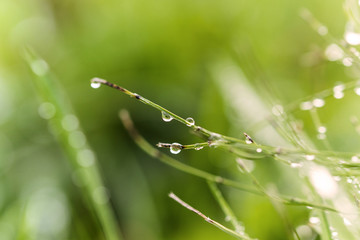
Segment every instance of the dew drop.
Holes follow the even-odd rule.
[[[253,142],[251,140],[247,139],[245,140],[246,144],[252,144]]]
[[[315,108],[320,108],[324,106],[325,105],[325,101],[324,100],[320,98],[317,98],[312,101],[313,106],[317,107]]]
[[[333,95],[335,99],[342,99],[344,96],[344,92],[340,91],[336,92],[335,91]]]
[[[356,87],[354,90],[355,93],[360,96],[360,87]]]
[[[348,67],[352,66],[353,62],[353,59],[349,57],[347,57],[343,59],[342,62],[344,66]]]
[[[200,150],[204,148],[204,146],[202,146],[199,144],[195,144],[194,150],[195,149],[196,150]]]
[[[182,149],[182,145],[178,143],[172,143],[170,147],[170,151],[172,154],[176,154],[180,153]]]
[[[317,137],[319,140],[323,140],[326,139],[326,134],[324,133],[319,133],[318,135],[317,133]]]
[[[310,223],[315,224],[319,224],[320,223],[320,219],[317,217],[310,217],[309,220]]]
[[[163,111],[162,112],[162,117],[163,121],[167,122],[171,122],[169,121],[173,120],[173,117],[169,114]]]
[[[64,117],[61,122],[63,128],[68,131],[72,131],[76,130],[79,126],[79,122],[76,116],[71,114],[69,114]]]
[[[294,162],[289,165],[293,168],[301,168],[303,166],[302,163],[296,163]]]
[[[325,26],[324,25],[320,26],[317,30],[318,34],[322,36],[326,35],[328,32],[328,28]]]
[[[99,88],[100,88],[101,84],[102,83],[95,82],[91,82],[91,84],[90,84],[92,88],[96,89]]]
[[[313,107],[313,103],[309,101],[305,101],[307,102],[302,102],[300,105],[300,109],[305,111],[306,110],[311,110]]]
[[[327,130],[328,129],[324,126],[320,126],[319,128],[318,126],[318,132],[321,133],[325,133]]]
[[[186,125],[191,127],[191,126],[195,125],[195,122],[193,118],[189,117],[187,119],[186,117],[187,124]]]
[[[343,50],[336,44],[332,44],[328,46],[325,51],[325,55],[329,61],[335,61],[339,60],[343,58],[344,54]]]
[[[352,156],[351,159],[351,161],[355,163],[359,163],[360,161],[359,157],[357,156]]]
[[[275,116],[279,116],[284,113],[284,111],[283,106],[279,105],[276,105],[272,107],[272,112]]]
[[[315,159],[315,155],[307,155],[305,156],[306,160],[307,160],[311,161]]]
[[[346,42],[350,44],[351,45],[359,45],[360,43],[360,35],[359,33],[351,32],[350,31],[345,33],[345,38]]]
[[[257,148],[256,151],[256,152],[261,153],[262,151],[262,149],[261,148]]]
[[[56,110],[55,106],[51,103],[47,102],[45,102],[41,104],[38,109],[39,116],[45,119],[50,119],[54,117],[55,116]]]

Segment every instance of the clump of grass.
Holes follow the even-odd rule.
[[[189,118],[185,119],[157,104],[143,97],[124,88],[99,78],[91,79],[92,84],[103,84],[121,91],[139,101],[160,111],[164,122],[174,119],[192,129],[204,141],[191,144],[169,143],[158,143],[157,147],[170,149],[171,154],[178,154],[183,150],[197,150],[214,147],[234,155],[238,158],[237,163],[242,173],[246,174],[252,181],[254,186],[250,187],[233,180],[211,174],[199,169],[184,164],[157,150],[142,137],[135,128],[127,111],[123,110],[119,114],[124,125],[136,143],[148,154],[177,169],[207,180],[212,193],[224,212],[231,220],[234,229],[230,229],[212,220],[208,221],[228,233],[238,238],[247,239],[247,234],[243,230],[240,235],[236,234],[239,226],[232,210],[216,187],[216,183],[225,185],[268,198],[283,220],[286,227],[289,239],[300,239],[300,235],[287,217],[286,210],[283,205],[303,206],[312,209],[313,216],[308,223],[322,239],[334,239],[338,236],[348,236],[357,237],[356,229],[352,224],[348,224],[348,218],[357,219],[359,213],[357,207],[355,212],[350,210],[354,205],[348,197],[347,188],[343,189],[331,176],[344,174],[348,177],[355,177],[351,175],[359,169],[360,163],[352,161],[356,153],[335,152],[330,150],[320,150],[307,146],[288,121],[277,122],[283,130],[291,129],[291,134],[286,135],[294,147],[282,147],[259,144],[260,140],[254,139],[248,134],[244,132],[244,139],[239,139],[213,132],[195,124],[194,120]],[[264,187],[242,162],[241,159],[254,160],[269,159],[269,158],[293,168],[302,169],[302,185],[307,187],[310,194],[309,200],[285,195],[277,192],[277,190]],[[303,99],[297,104],[298,108],[309,103],[311,108],[303,110],[310,110],[315,125],[320,129],[321,125],[320,119],[315,110],[320,105],[320,101],[330,95],[333,91],[329,89],[309,98]],[[172,193],[170,196],[182,205],[205,219],[205,215],[188,205]],[[346,85],[343,90],[352,88],[357,85],[353,82]],[[295,104],[291,104],[284,109],[293,109]],[[351,204],[346,207],[341,207],[341,203]],[[339,223],[339,219],[344,220]]]

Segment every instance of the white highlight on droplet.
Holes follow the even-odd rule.
[[[193,118],[189,117],[187,119],[186,117],[187,125],[186,123],[187,126],[191,126],[195,125],[195,122]]]
[[[318,34],[322,36],[326,35],[328,32],[328,28],[325,26],[324,25],[320,26],[317,30]]]
[[[307,155],[305,156],[306,160],[307,160],[311,161],[315,159],[315,155]]]
[[[315,166],[310,170],[309,175],[310,181],[314,187],[317,192],[318,192],[320,196],[330,199],[335,197],[338,192],[338,186],[337,184],[329,172],[325,167],[317,166]]]
[[[325,105],[325,101],[324,100],[320,98],[317,98],[312,101],[313,106],[317,107],[315,108],[320,108],[324,106]]]
[[[180,153],[182,149],[182,145],[178,143],[172,143],[170,147],[170,151],[172,154],[176,154]]]
[[[282,105],[274,105],[272,108],[272,112],[275,116],[279,116],[284,113],[284,110]]]
[[[350,44],[351,45],[359,45],[360,43],[360,33],[357,33],[348,31],[348,32],[345,33],[345,38],[346,42]]]
[[[305,101],[307,102],[302,102],[300,105],[300,109],[303,110],[311,110],[313,107],[313,103],[309,101]]]
[[[320,223],[320,219],[317,217],[310,217],[309,220],[310,223],[313,224],[319,224]]]
[[[342,59],[344,57],[344,53],[342,49],[336,44],[332,44],[328,46],[325,51],[325,55],[329,61],[336,61]]]
[[[90,84],[92,88],[96,89],[101,87],[101,83],[95,82],[91,82],[91,84]]]
[[[300,168],[304,165],[301,163],[294,162],[290,164],[290,167],[295,168]]]
[[[360,161],[359,157],[357,156],[352,156],[351,159],[351,161],[355,163],[359,163]]]
[[[347,57],[343,59],[342,62],[344,66],[348,67],[352,66],[353,62],[353,59],[349,57]]]
[[[355,93],[360,96],[360,87],[356,87],[354,90]]]
[[[262,149],[261,148],[257,148],[256,151],[256,152],[261,153],[262,151]]]
[[[318,132],[321,133],[326,133],[327,129],[325,126],[319,126],[318,128]]]
[[[163,121],[167,122],[171,122],[169,121],[173,120],[173,117],[169,114],[163,111],[161,112]]]

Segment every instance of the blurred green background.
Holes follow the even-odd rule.
[[[317,19],[325,24],[332,35],[340,40],[343,36],[346,17],[342,9],[343,1],[229,1],[197,0],[193,1],[95,0],[27,0],[0,0],[0,239],[105,239],[100,224],[77,185],[73,170],[60,146],[49,130],[47,121],[38,115],[40,99],[30,70],[23,58],[23,46],[30,46],[46,61],[51,71],[51,76],[58,81],[72,105],[89,144],[95,153],[117,223],[125,239],[233,239],[175,203],[167,195],[171,191],[212,218],[226,225],[224,216],[203,180],[190,176],[164,165],[141,151],[128,136],[117,116],[120,109],[128,109],[140,133],[152,144],[159,142],[193,143],[199,141],[187,128],[174,121],[168,123],[162,122],[160,113],[112,89],[103,87],[97,90],[90,88],[89,80],[94,77],[101,77],[140,94],[186,118],[192,116],[199,125],[214,131],[242,138],[242,132],[254,123],[247,119],[247,111],[235,119],[229,108],[231,104],[217,74],[218,66],[229,64],[242,71],[257,98],[267,104],[268,84],[272,85],[271,95],[282,105],[333,86],[338,81],[346,82],[356,77],[354,70],[326,60],[322,54],[328,43],[298,14],[303,7],[309,9]],[[261,239],[287,239],[282,221],[266,198],[258,197],[225,187],[220,187],[250,236]],[[200,151],[184,151],[174,157],[181,161],[213,173],[252,183],[239,173],[231,155],[211,148]],[[330,140],[335,149],[351,151],[359,142],[338,137],[346,131],[353,135],[348,121],[349,113],[343,114],[344,106],[351,108],[354,101],[349,100],[321,112],[329,126],[333,125]],[[255,174],[265,183],[277,183],[281,190],[296,195],[297,190],[283,182],[290,173],[283,172],[283,168],[271,162],[256,164]],[[307,223],[308,209],[290,207],[290,216],[295,226]],[[310,136],[314,137],[314,130],[309,119],[298,114]],[[249,130],[251,134],[256,134],[256,130]],[[253,102],[244,103],[251,107]],[[345,116],[340,119],[333,116]]]

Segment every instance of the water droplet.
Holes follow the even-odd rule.
[[[357,156],[352,156],[351,159],[351,161],[355,163],[359,163],[360,161],[359,157]]]
[[[315,159],[315,155],[307,155],[305,156],[306,160],[307,160],[311,161]]]
[[[347,178],[347,183],[352,183],[353,182],[352,178]]]
[[[86,142],[86,138],[83,132],[79,131],[73,131],[75,132],[71,132],[68,139],[70,145],[75,148],[80,148],[84,146]]]
[[[327,130],[328,129],[324,126],[320,126],[319,128],[318,126],[318,132],[321,133],[325,133]]]
[[[261,153],[262,151],[262,149],[261,148],[257,148],[256,151],[256,152]]]
[[[315,224],[319,224],[320,223],[320,219],[317,217],[310,217],[309,220],[310,223]]]
[[[279,116],[284,113],[284,111],[283,106],[279,105],[276,105],[272,107],[272,112],[275,116]]]
[[[91,82],[91,84],[90,84],[92,88],[96,89],[101,87],[101,83],[95,82]]]
[[[247,139],[245,140],[246,144],[252,144],[253,142],[251,140]]]
[[[344,66],[348,67],[352,66],[353,62],[353,59],[349,57],[347,57],[343,59],[342,62]]]
[[[359,45],[360,43],[360,33],[357,33],[349,31],[345,33],[345,38],[346,42],[350,44],[351,45]]]
[[[162,112],[162,117],[163,121],[167,122],[171,122],[169,121],[173,120],[173,117],[169,114],[163,111]]]
[[[170,151],[172,154],[176,154],[180,153],[182,149],[182,145],[178,143],[172,143],[170,147]]]
[[[303,110],[311,110],[313,107],[313,103],[309,101],[305,101],[307,102],[302,102],[300,105],[300,109]]]
[[[332,44],[328,46],[325,51],[325,55],[329,61],[336,61],[342,59],[344,57],[344,53],[342,49],[336,44]]]
[[[360,96],[360,87],[356,87],[354,90],[355,93]]]
[[[35,74],[39,76],[43,76],[48,72],[49,68],[47,62],[42,59],[38,59],[30,63],[32,64],[30,65],[33,72]]]
[[[303,166],[302,163],[301,163],[294,162],[289,165],[293,168],[301,168]]]
[[[200,150],[204,148],[204,146],[202,146],[199,144],[195,144],[194,150],[195,149],[196,150]]]
[[[230,217],[229,215],[225,217],[225,221],[227,222],[231,221],[231,215]]]
[[[319,133],[318,135],[317,133],[317,137],[319,140],[323,140],[326,139],[326,134],[324,133]]]
[[[344,92],[340,91],[336,92],[335,91],[333,95],[335,99],[342,99],[344,96]]]
[[[63,128],[68,131],[72,131],[77,129],[79,125],[79,122],[76,116],[71,114],[67,115],[63,118],[61,123]]]
[[[195,122],[193,118],[189,117],[187,119],[186,117],[187,125],[186,123],[187,126],[191,126],[195,125]]]
[[[92,150],[88,149],[84,149],[80,151],[79,151],[77,155],[77,162],[83,167],[88,167],[93,165],[95,161],[95,155]]]
[[[39,116],[45,119],[50,119],[54,117],[56,112],[56,108],[55,107],[52,103],[47,102],[41,103],[38,109]]]
[[[313,106],[317,107],[315,108],[320,108],[324,106],[325,105],[325,101],[324,100],[320,98],[317,98],[312,101]]]
[[[318,34],[322,36],[326,35],[328,32],[328,30],[326,26],[323,25],[321,26],[317,29]]]
[[[338,236],[338,232],[334,231],[334,233],[333,231],[331,235],[333,236],[331,237],[337,237]]]
[[[337,92],[345,90],[345,86],[342,84],[341,84],[334,86],[333,89],[334,92]]]

